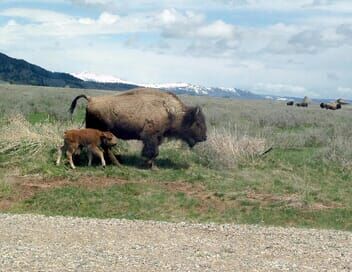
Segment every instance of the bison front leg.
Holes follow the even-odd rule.
[[[107,156],[108,158],[111,162],[112,163],[116,166],[120,166],[121,165],[120,163],[112,151],[109,147],[104,147],[104,152]]]
[[[158,169],[156,165],[155,164],[155,158],[158,156],[159,152],[159,143],[158,139],[150,139],[143,141],[144,145],[142,151],[142,156],[146,158],[147,159],[146,163],[148,168],[153,169],[151,170],[156,170]]]

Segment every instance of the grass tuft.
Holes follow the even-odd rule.
[[[228,168],[230,169],[236,167],[241,162],[252,160],[258,157],[260,154],[264,152],[267,146],[265,138],[256,137],[252,137],[245,134],[240,134],[236,131],[231,131],[224,128],[218,129],[214,128],[209,132],[208,141],[195,148],[197,154],[211,166],[217,168]]]

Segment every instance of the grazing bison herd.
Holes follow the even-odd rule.
[[[129,140],[133,139],[142,141],[143,144],[142,155],[146,160],[147,167],[152,169],[156,168],[155,160],[159,153],[159,147],[165,138],[180,139],[187,143],[191,149],[195,144],[207,140],[207,129],[204,115],[200,107],[187,106],[174,94],[150,88],[138,88],[118,94],[94,97],[83,95],[77,96],[72,102],[70,109],[72,115],[79,99],[84,97],[87,101],[85,121],[87,130],[73,130],[65,132],[64,139],[64,144],[59,150],[59,156],[56,163],[60,164],[61,153],[64,151],[73,169],[72,154],[76,153],[83,148],[88,148],[89,164],[91,163],[92,153],[100,157],[102,165],[105,166],[104,154],[115,166],[120,164],[110,148],[117,143],[115,136],[120,139]]]
[[[350,104],[346,102],[345,102],[341,99],[337,99],[335,102],[325,103],[320,103],[320,108],[324,109],[333,110],[337,110],[342,108],[342,105]],[[297,107],[308,107],[308,99],[309,98],[305,97],[302,102],[296,104]],[[288,106],[292,106],[296,103],[293,101],[289,101],[285,104]]]

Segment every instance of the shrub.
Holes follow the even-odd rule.
[[[204,143],[195,148],[195,151],[199,156],[204,161],[212,167],[218,167],[233,168],[238,165],[239,162],[246,160],[251,160],[255,158],[264,151],[266,147],[266,143],[265,139],[256,137],[251,137],[245,134],[241,135],[233,131],[223,128],[219,129],[214,129],[209,132],[208,140]]]

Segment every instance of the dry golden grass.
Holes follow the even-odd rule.
[[[253,159],[259,155],[264,152],[267,147],[267,143],[264,138],[248,136],[248,135],[241,133],[241,134],[231,131],[227,129],[223,128],[218,129],[214,128],[209,132],[208,137],[208,141],[196,148],[196,152],[202,157],[204,157],[210,162],[217,166],[221,166],[227,168],[232,168],[236,166],[240,162],[244,160],[248,160]]]
[[[16,114],[4,120],[1,127],[0,142],[0,154],[6,154],[6,160],[0,162],[3,165],[35,157],[35,156],[60,145],[62,141],[62,136],[64,131],[69,128],[69,123],[62,123],[58,122],[54,123],[45,122],[36,124],[32,124],[27,121],[24,116],[20,114]]]

